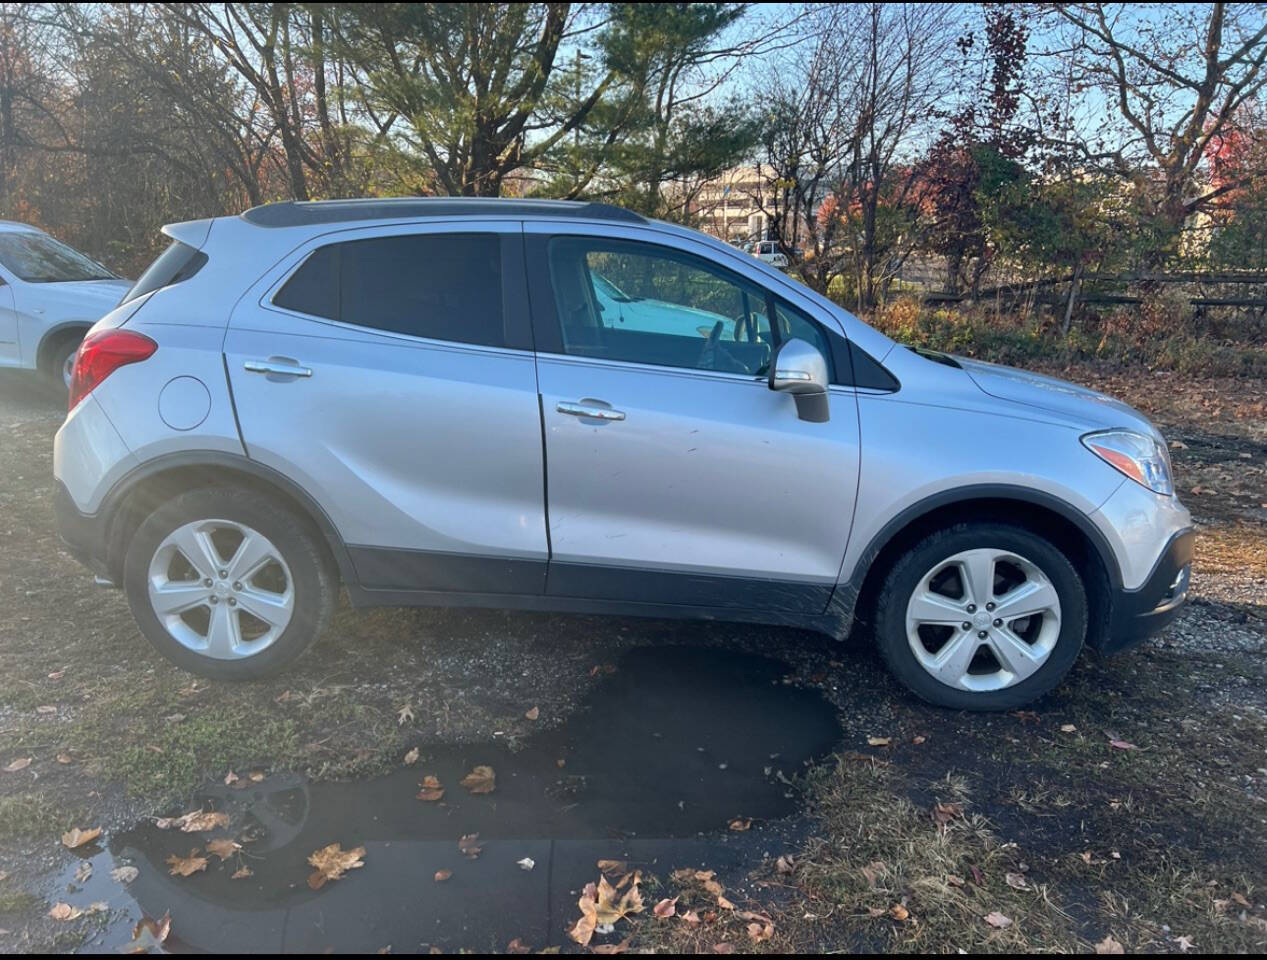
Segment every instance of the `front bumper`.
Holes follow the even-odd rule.
[[[1187,599],[1195,541],[1195,531],[1187,528],[1173,535],[1144,583],[1135,590],[1117,589],[1113,591],[1107,628],[1094,646],[1100,653],[1113,654],[1129,649],[1162,629],[1175,619]]]

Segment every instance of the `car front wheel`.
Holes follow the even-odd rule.
[[[1068,672],[1082,647],[1087,631],[1088,606],[1083,582],[1065,554],[1048,540],[1022,528],[1002,523],[961,524],[929,535],[894,564],[885,581],[876,614],[877,639],[888,666],[901,681],[924,700],[947,707],[978,710],[1005,710],[1025,705],[1052,690]]]
[[[301,655],[325,627],[333,611],[336,587],[321,545],[306,524],[272,500],[248,489],[223,487],[189,491],[164,504],[141,524],[125,557],[124,583],[130,607],[144,635],[161,654],[190,672],[216,679],[259,679],[275,674]]]

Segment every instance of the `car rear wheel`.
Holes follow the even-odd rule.
[[[1087,629],[1088,608],[1083,582],[1065,554],[1049,541],[1025,529],[1001,523],[960,524],[926,537],[895,564],[885,580],[877,611],[877,637],[884,658],[895,675],[921,698],[942,706],[979,710],[1004,710],[1024,705],[1052,690],[1068,672],[1082,647]]]
[[[321,545],[305,523],[267,497],[241,488],[208,488],[184,493],[158,509],[141,524],[126,554],[124,582],[129,604],[141,630],[159,652],[186,670],[215,679],[259,679],[276,673],[300,656],[323,630],[333,611],[336,587]]]

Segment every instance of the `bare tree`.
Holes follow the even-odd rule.
[[[1261,93],[1267,80],[1267,17],[1259,3],[1141,4],[1046,4],[1048,14],[1067,31],[1066,55],[1071,59],[1073,82],[1100,90],[1118,123],[1076,143],[1087,162],[1103,166],[1119,176],[1139,181],[1155,231],[1173,241],[1191,215],[1206,209],[1220,196],[1245,184],[1246,179],[1267,175],[1267,170],[1247,170],[1234,182],[1204,183],[1200,171],[1214,141],[1227,134],[1241,107]],[[1165,241],[1152,245],[1147,266],[1156,267],[1166,252]],[[1155,176],[1141,168],[1141,162],[1151,163]]]

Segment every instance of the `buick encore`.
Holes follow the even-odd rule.
[[[74,364],[67,419],[55,439],[58,526],[71,551],[103,580],[122,587],[142,633],[174,663],[209,678],[250,679],[277,673],[307,649],[329,621],[341,584],[355,606],[428,604],[699,618],[801,626],[844,638],[857,623],[901,682],[929,702],[963,709],[1014,709],[1054,688],[1084,648],[1119,652],[1171,621],[1185,600],[1194,538],[1189,512],[1175,498],[1167,445],[1153,424],[1123,402],[1055,379],[901,346],[769,265],[705,235],[600,204],[515,200],[399,199],[268,204],[234,216],[169,225],[169,247],[83,341]]]

